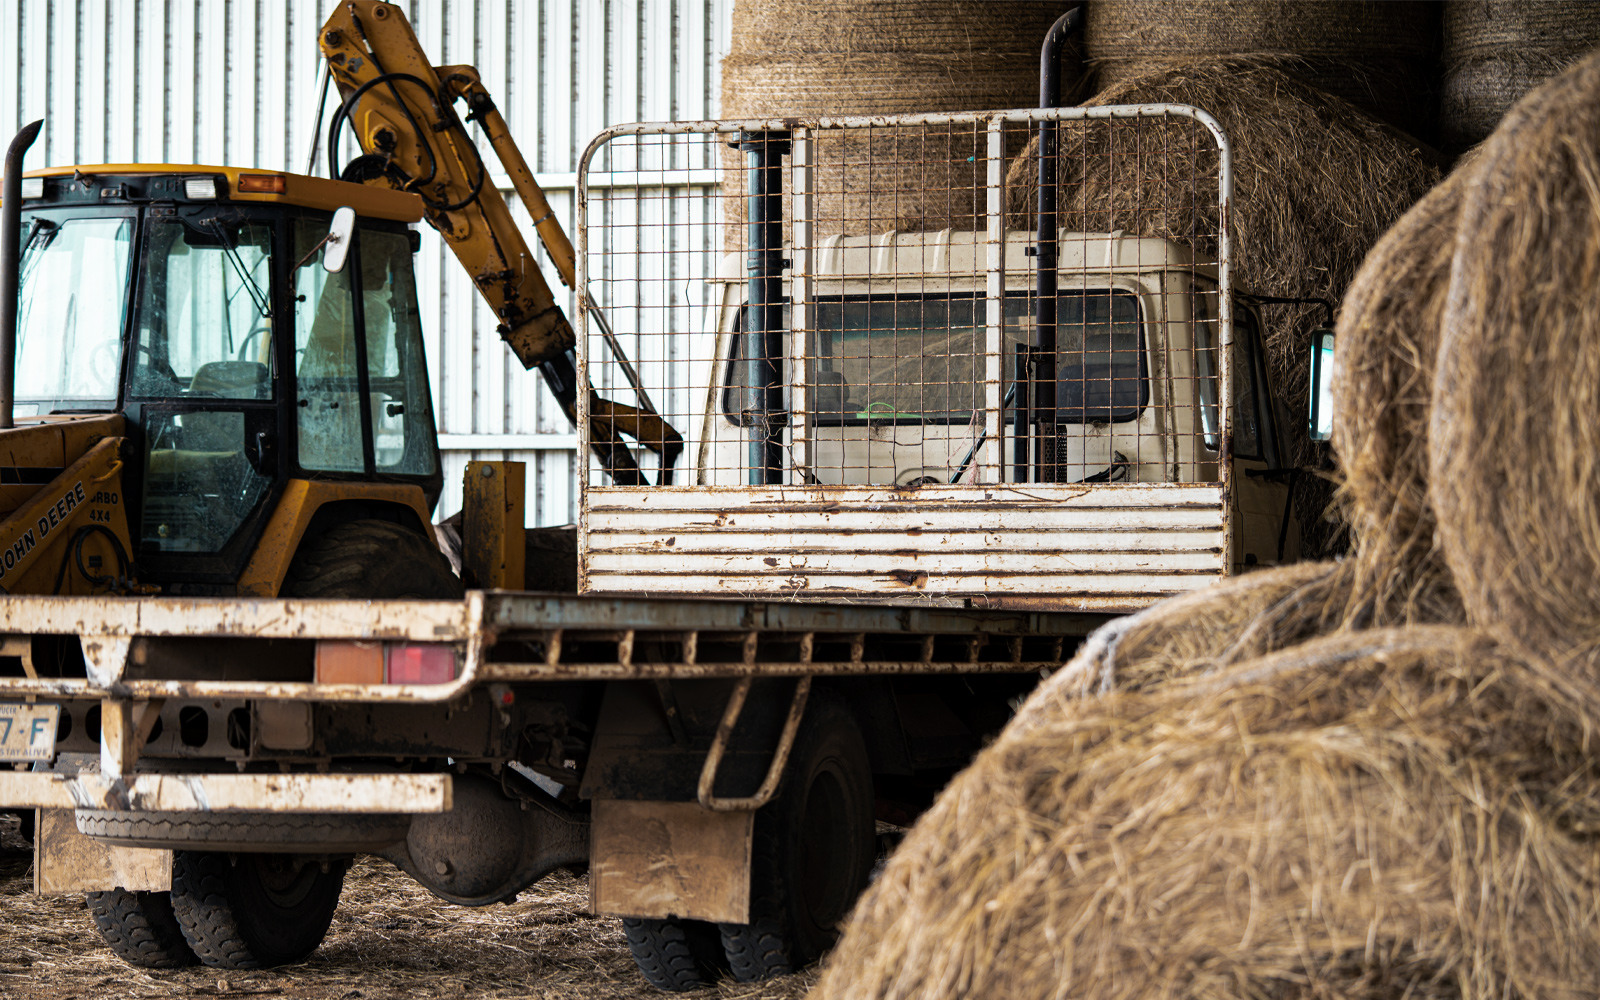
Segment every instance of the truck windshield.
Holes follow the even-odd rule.
[[[48,412],[59,409],[109,408],[115,404],[121,363],[121,333],[126,306],[132,222],[130,217],[103,215],[55,220],[40,215],[24,221],[18,308],[16,387],[19,414]]]

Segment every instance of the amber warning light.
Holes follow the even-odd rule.
[[[255,193],[282,194],[286,193],[286,177],[282,174],[240,174],[238,181],[238,192],[243,193]]]

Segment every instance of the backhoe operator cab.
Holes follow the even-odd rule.
[[[175,593],[276,595],[300,540],[343,519],[372,518],[403,524],[425,540],[442,481],[411,265],[422,204],[412,195],[303,176],[190,166],[106,166],[38,170],[23,179],[15,412],[19,427],[118,413],[125,421],[119,480],[133,562],[140,581]],[[341,205],[358,213],[345,265],[332,273],[320,263],[331,219]]]

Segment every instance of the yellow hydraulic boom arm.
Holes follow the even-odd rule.
[[[500,193],[488,178],[488,169],[455,109],[456,100],[466,101],[467,120],[479,123],[534,223],[537,233],[564,285],[575,286],[574,250],[475,69],[469,66],[432,67],[400,8],[382,0],[350,0],[338,6],[323,27],[318,43],[343,100],[330,125],[328,139],[330,171],[350,180],[414,191],[423,197],[429,222],[440,232],[500,321],[499,333],[526,368],[538,368],[570,419],[578,423],[574,335]],[[622,434],[660,455],[659,485],[670,484],[672,466],[683,448],[682,436],[659,416],[614,335],[591,300],[592,314],[636,394],[637,408],[590,395],[590,445],[604,467],[618,485],[643,485],[643,476]],[[334,164],[338,132],[348,120],[364,153],[338,172]]]

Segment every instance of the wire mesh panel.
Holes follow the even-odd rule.
[[[836,597],[849,594],[966,601],[1046,594],[1054,606],[1128,607],[1209,581],[1229,568],[1224,496],[1237,457],[1268,462],[1270,410],[1258,388],[1255,333],[1235,338],[1227,266],[1228,152],[1216,123],[1192,108],[1143,107],[921,116],[643,125],[613,128],[590,145],[580,172],[580,259],[590,307],[581,315],[582,368],[599,397],[650,403],[686,443],[673,468],[647,467],[648,485],[616,485],[594,464],[583,487],[587,589]],[[723,184],[713,197],[687,197],[671,177],[720,160]],[[606,404],[593,403],[586,432],[605,434]],[[583,184],[587,171],[606,171],[611,186],[597,191]]]

